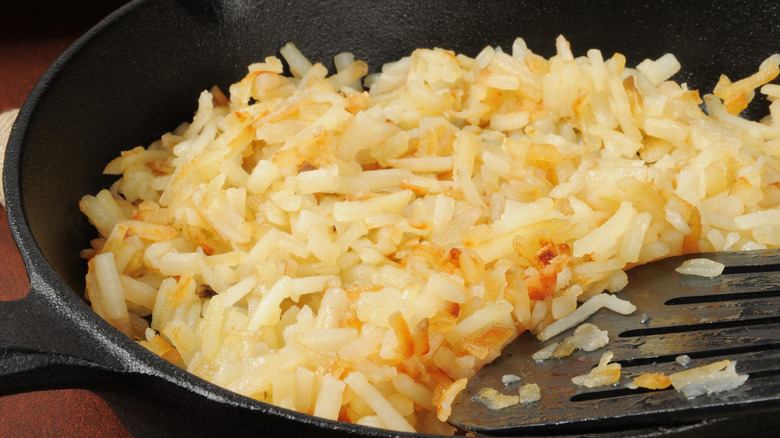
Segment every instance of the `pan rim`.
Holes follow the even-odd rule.
[[[47,260],[37,243],[28,225],[21,198],[20,173],[22,151],[30,121],[42,96],[63,68],[74,56],[98,34],[142,5],[150,4],[157,0],[133,0],[104,19],[68,48],[46,72],[31,93],[21,110],[10,139],[3,179],[7,198],[7,213],[13,238],[21,253],[28,273],[37,285],[39,281],[58,293],[60,298],[66,298],[70,308],[90,318],[95,318],[102,326],[111,327],[87,307],[78,297],[78,292],[69,287]],[[184,371],[178,380],[182,381],[199,380],[195,386],[188,385],[189,390],[198,389],[203,390],[200,395],[213,397],[218,396],[228,401],[231,405],[243,407],[255,411],[261,411],[284,416],[287,410],[251,399],[223,389]],[[117,345],[121,345],[135,357],[154,360],[153,365],[147,365],[156,375],[170,381],[168,374],[179,369],[138,345],[112,327],[106,334]],[[288,411],[299,415],[291,415],[290,418],[311,423],[312,419],[322,421],[324,426],[333,429],[335,424],[347,431],[365,432],[363,427],[340,422],[332,422],[292,411]],[[162,365],[169,365],[170,370],[159,370]],[[388,433],[393,436],[399,436],[399,433]],[[409,436],[421,436],[420,433]]]

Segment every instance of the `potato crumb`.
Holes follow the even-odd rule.
[[[521,380],[522,379],[518,376],[513,374],[507,374],[502,376],[502,382],[505,386],[509,386],[514,385],[520,382]]]
[[[675,271],[684,275],[698,276],[703,277],[712,278],[720,276],[726,266],[721,263],[705,258],[697,258],[684,261]]]
[[[555,342],[556,343],[551,343],[547,345],[533,354],[532,358],[537,361],[541,361],[546,360],[553,357],[553,353],[558,349],[559,343]]]
[[[671,383],[675,389],[683,393],[687,398],[691,398],[706,394],[712,394],[735,389],[745,383],[749,375],[739,375],[736,371],[736,362],[728,360],[723,360],[711,364],[693,368],[673,374],[669,376]]]
[[[572,377],[572,382],[577,385],[591,388],[610,385],[618,382],[621,374],[621,365],[618,363],[609,363],[613,355],[611,352],[605,352],[602,356],[598,365],[591,370],[588,374]]]
[[[578,349],[589,352],[602,348],[608,344],[609,339],[607,331],[600,329],[592,323],[583,323],[575,329],[574,333],[570,336],[566,337],[563,341],[550,344],[541,349],[532,355],[532,358],[537,361],[542,361],[551,358],[562,358],[570,356],[574,351]]]
[[[645,388],[654,390],[668,388],[671,384],[670,377],[662,373],[646,373],[638,376],[633,379],[633,386],[638,387]]]
[[[539,386],[533,382],[522,386],[518,390],[518,395],[509,395],[503,394],[491,387],[485,387],[479,390],[476,394],[472,396],[472,401],[478,402],[484,405],[489,409],[494,410],[499,410],[519,404],[527,404],[536,402],[541,399],[541,391]]]
[[[490,387],[484,387],[477,392],[472,398],[472,400],[481,403],[491,410],[499,410],[516,405],[520,402],[520,397],[517,395],[506,395],[499,392],[495,389]]]
[[[541,400],[541,391],[539,386],[535,383],[530,383],[520,387],[518,391],[519,395],[519,399],[520,403],[525,404],[533,403]]]
[[[687,355],[680,355],[675,358],[675,362],[682,366],[686,367],[692,363],[692,359]]]
[[[577,327],[573,334],[574,341],[578,348],[584,351],[589,352],[602,348],[607,345],[609,339],[607,331],[599,329],[597,326],[591,323],[584,323]]]

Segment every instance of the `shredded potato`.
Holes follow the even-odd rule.
[[[150,350],[205,379],[255,399],[326,418],[391,429],[435,433],[455,433],[446,423],[453,400],[479,368],[497,357],[505,345],[525,330],[546,339],[577,325],[602,306],[626,314],[635,307],[613,295],[626,285],[625,269],[663,257],[701,251],[762,248],[780,244],[780,127],[777,85],[767,83],[777,75],[779,56],[770,57],[755,75],[737,82],[722,78],[711,96],[669,80],[682,67],[670,53],[630,69],[620,53],[606,58],[595,48],[578,57],[562,36],[556,41],[557,54],[548,59],[533,54],[519,38],[508,52],[488,46],[474,58],[442,49],[420,49],[366,77],[367,65],[348,54],[337,55],[335,74],[307,59],[290,43],[280,50],[293,76],[283,76],[283,61],[273,56],[248,67],[248,74],[225,93],[216,88],[202,92],[194,118],[148,146],[128,150],[106,165],[105,173],[120,177],[110,188],[84,197],[78,205],[100,234],[81,255],[90,259],[86,294],[96,312]],[[760,89],[771,100],[770,116],[758,123],[735,116]],[[604,358],[597,383],[609,384],[620,374],[619,366]],[[584,348],[599,348],[602,336],[595,330]],[[535,400],[539,389],[531,386],[522,399]]]

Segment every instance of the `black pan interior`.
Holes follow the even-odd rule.
[[[606,57],[617,51],[627,55],[629,65],[672,51],[684,65],[676,79],[704,92],[711,90],[721,72],[735,79],[752,73],[768,55],[780,51],[780,4],[776,0],[731,2],[658,0],[646,2],[602,0],[584,2],[532,0],[502,1],[444,0],[343,1],[137,0],[100,24],[77,43],[49,70],[25,104],[10,143],[5,175],[9,221],[30,271],[55,279],[64,294],[83,294],[85,265],[78,254],[95,234],[76,206],[80,197],[106,187],[114,180],[101,175],[104,165],[122,150],[149,143],[193,116],[199,92],[216,84],[224,88],[244,75],[247,65],[278,53],[278,48],[292,40],[309,59],[332,66],[332,56],[349,50],[376,70],[386,62],[405,56],[415,47],[443,47],[474,56],[487,44],[510,48],[515,37],[522,36],[532,50],[545,56],[554,54],[554,39],[561,33],[570,40],[575,55],[584,55],[588,48],[600,48]],[[759,102],[753,113],[766,112],[766,105]]]

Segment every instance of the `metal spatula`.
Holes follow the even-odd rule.
[[[689,255],[662,260],[629,270],[629,286],[617,296],[636,304],[637,312],[626,316],[603,309],[587,320],[609,333],[609,345],[592,352],[577,351],[567,358],[534,361],[531,356],[546,345],[571,335],[571,329],[542,344],[531,334],[523,334],[503,351],[501,357],[480,371],[454,402],[450,422],[455,426],[478,434],[497,435],[532,435],[581,433],[629,430],[698,422],[709,419],[780,409],[780,250]],[[738,388],[719,393],[689,398],[672,388],[661,390],[630,389],[627,385],[635,376],[649,372],[672,373],[723,359],[735,360],[737,373],[749,375],[747,381]],[[517,394],[517,389],[501,383],[504,375],[520,376],[520,383],[538,383],[542,393],[541,401],[492,410],[472,398],[481,388],[492,387],[505,394]],[[590,389],[572,384],[571,377],[589,373],[607,349],[615,354],[612,361],[622,364],[621,381],[615,385]],[[722,275],[712,278],[681,275],[674,271],[685,259],[703,257],[723,263],[726,267]],[[693,360],[685,367],[676,359],[685,354]]]

